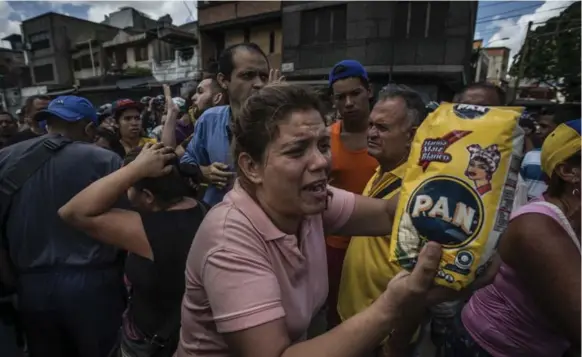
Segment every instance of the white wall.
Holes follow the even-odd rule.
[[[79,71],[74,71],[74,78],[78,80],[81,79],[93,78],[92,77],[103,75],[101,66],[96,66],[95,69],[95,75],[93,72],[93,68],[83,69]]]

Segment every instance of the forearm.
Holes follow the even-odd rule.
[[[185,153],[185,150],[182,146],[178,145],[177,147],[176,145],[176,151],[175,149],[176,155],[179,157],[177,158],[181,158]]]
[[[165,146],[169,146],[176,149],[176,138],[175,134],[177,121],[177,112],[169,112],[167,116],[166,121],[163,127],[162,132],[161,139],[162,137],[162,142]]]
[[[81,219],[84,217],[94,217],[109,211],[117,202],[121,196],[125,194],[130,187],[142,177],[134,168],[131,163],[130,164],[93,183],[75,196],[59,210],[59,215],[65,219]]]
[[[336,232],[329,232],[335,235],[350,236],[385,236],[391,234],[393,223],[395,210],[397,203],[397,199],[393,198],[389,200],[378,199],[356,195],[356,198],[354,210],[347,223]]]
[[[396,320],[396,316],[392,316],[385,314],[376,301],[367,309],[344,322],[330,331],[311,340],[293,345],[286,349],[281,357],[302,357],[307,356],[330,357],[351,357],[362,356],[378,347],[383,339],[392,334]]]

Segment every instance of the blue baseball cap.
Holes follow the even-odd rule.
[[[75,96],[60,96],[50,102],[48,108],[39,112],[34,116],[34,120],[39,121],[43,121],[52,115],[69,122],[75,122],[84,119],[89,119],[98,125],[98,116],[96,110],[90,101],[86,98]]]
[[[355,60],[343,60],[334,65],[329,75],[329,86],[331,87],[335,81],[346,78],[353,77],[361,78],[369,81],[367,72],[361,63]]]

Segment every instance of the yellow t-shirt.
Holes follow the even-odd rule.
[[[138,146],[141,147],[143,147],[146,143],[150,143],[154,144],[158,142],[157,139],[154,138],[142,137],[139,142]]]
[[[345,257],[340,284],[338,302],[338,312],[342,320],[346,320],[370,306],[385,290],[388,283],[400,270],[398,266],[389,262],[390,236],[382,236],[372,237],[359,236],[352,237]],[[401,165],[390,172],[382,174],[379,167],[368,182],[363,192],[363,196],[379,198],[389,200],[400,192],[401,182],[405,172],[405,165]]]

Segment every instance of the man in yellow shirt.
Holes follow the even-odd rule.
[[[365,187],[363,194],[365,196],[390,200],[397,200],[414,133],[426,115],[425,105],[418,93],[410,90],[392,89],[381,91],[377,102],[370,115],[368,133],[368,153],[378,161],[380,165]],[[340,285],[338,303],[338,311],[342,320],[346,320],[370,306],[381,294],[390,280],[399,272],[399,268],[389,262],[390,235],[378,237],[352,237],[345,258]]]

